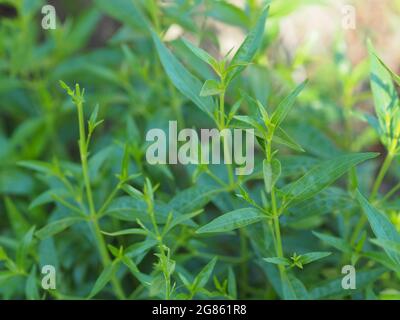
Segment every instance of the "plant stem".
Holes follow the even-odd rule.
[[[98,247],[104,268],[105,267],[112,263],[107,250],[106,243],[102,234],[98,223],[97,218],[96,217],[93,221],[92,219],[92,225],[97,242],[98,246]],[[125,299],[125,295],[123,291],[122,287],[118,279],[114,274],[111,279],[111,282],[114,288],[116,294],[118,298],[123,300]]]
[[[119,182],[117,185],[110,194],[99,210],[98,209],[97,216],[98,218],[102,217],[106,212],[107,209],[111,202],[115,197],[120,189],[121,186]]]
[[[383,198],[382,201],[385,201],[389,199],[399,190],[400,190],[400,182],[392,188]]]
[[[279,218],[280,213],[279,212],[277,206],[275,191],[275,186],[271,186],[271,199],[273,218],[273,224],[275,237],[275,241],[276,253],[279,258],[284,258],[283,251],[283,247],[282,243],[280,227]],[[271,163],[272,161],[272,137],[267,140],[266,147],[266,157],[268,162]],[[285,267],[279,264],[278,266],[280,274],[281,280],[282,282],[286,274]]]
[[[376,179],[371,192],[370,199],[370,200],[374,200],[378,192],[384,178],[394,158],[394,153],[393,155],[391,151],[389,151],[388,155],[387,155],[381,168]]]
[[[240,264],[241,282],[242,287],[245,289],[247,288],[247,276],[248,272],[246,259],[248,250],[246,234],[243,229],[239,230],[240,246],[240,256],[243,262]],[[235,185],[235,180],[233,172],[232,160],[230,152],[233,148],[233,143],[231,140],[231,150],[230,151],[226,144],[226,139],[222,138],[222,140],[224,151],[224,156],[229,155],[229,159],[225,159],[227,163],[227,169],[229,181],[229,185],[228,187],[233,189]],[[219,94],[219,110],[220,130],[225,129],[225,89]],[[221,78],[221,86],[224,87],[224,78]]]
[[[103,235],[101,233],[95,209],[92,192],[88,167],[87,158],[87,144],[85,130],[84,119],[83,106],[82,102],[78,102],[77,105],[78,112],[79,132],[79,146],[82,170],[85,186],[87,198],[89,205],[90,214],[92,230],[93,230],[100,255],[104,267],[108,266],[111,262]],[[113,276],[111,280],[116,294],[119,299],[124,299],[125,297],[122,287],[117,277]]]
[[[93,216],[95,215],[95,208],[92,193],[89,174],[87,159],[87,147],[85,129],[84,122],[83,107],[82,103],[78,103],[77,106],[78,111],[79,131],[80,138],[79,139],[79,146],[81,162],[83,176],[85,185],[87,200],[89,204],[90,215]]]
[[[225,125],[225,105],[224,101],[225,99],[225,89],[224,91],[220,93],[219,98],[219,103],[220,125],[221,129],[224,129]]]
[[[279,215],[277,211],[275,193],[274,187],[272,187],[271,194],[271,199],[273,211],[274,232],[275,233],[276,241],[276,250],[277,255],[280,259],[284,257],[283,253],[283,249],[281,235],[279,219]],[[285,270],[283,266],[279,264],[279,266],[278,264],[281,280],[282,282],[285,275]]]

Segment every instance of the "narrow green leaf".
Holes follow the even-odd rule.
[[[113,262],[115,263],[110,264],[104,268],[104,269],[96,281],[90,293],[88,299],[92,298],[98,294],[107,284],[110,281],[113,276],[115,271],[116,271],[118,264],[118,263]]]
[[[275,130],[273,138],[273,142],[283,145],[292,149],[299,152],[303,152],[305,151],[301,146],[300,144],[299,144],[286,133],[282,128],[279,127],[275,129]]]
[[[145,287],[149,287],[151,285],[152,277],[148,275],[141,272],[140,271],[136,265],[131,259],[126,256],[122,256],[121,260],[125,266],[129,267],[128,268],[131,272]]]
[[[209,54],[209,53],[202,49],[198,47],[197,47],[189,41],[183,38],[182,40],[185,45],[199,58],[206,63],[215,69],[218,63],[216,59]]]
[[[237,285],[235,275],[233,269],[230,267],[229,266],[228,273],[228,293],[233,299],[237,299]]]
[[[296,137],[296,141],[311,155],[327,160],[340,155],[344,153],[332,142],[332,141],[326,134],[309,123],[305,123],[304,121],[299,121],[295,124],[294,124],[287,128],[290,135]]]
[[[188,221],[191,221],[191,219],[203,212],[203,209],[201,209],[187,214],[183,214],[177,217],[172,219],[171,223],[164,228],[163,232],[166,233],[168,232],[177,226],[182,225]]]
[[[381,264],[383,266],[396,272],[396,273],[400,273],[400,265],[394,261],[384,252],[378,251],[380,252],[374,251],[366,251],[368,252],[363,252],[362,251],[361,256]]]
[[[39,298],[39,292],[38,287],[36,281],[36,268],[35,264],[32,268],[26,281],[25,289],[25,293],[28,300],[38,300]]]
[[[400,76],[394,73],[383,61],[384,60],[381,60],[375,53],[375,56],[384,68],[389,72],[393,79],[396,83],[399,87],[400,85]]]
[[[63,81],[61,80],[59,80],[59,83],[62,88],[69,94],[67,95],[73,96],[74,94],[73,90]]]
[[[391,135],[393,113],[393,109],[397,107],[399,102],[398,95],[391,76],[388,70],[382,65],[380,60],[379,60],[371,42],[369,40],[368,44],[370,67],[370,84],[373,95],[375,108],[379,120],[380,126],[384,133],[381,137],[383,143],[387,145],[387,136]]]
[[[332,236],[324,234],[317,232],[313,232],[314,235],[324,242],[325,242],[335,248],[342,252],[347,253],[352,253],[352,249],[350,245],[344,240],[337,237]]]
[[[147,213],[147,205],[145,201],[141,199],[130,197],[132,196],[122,196],[114,199],[107,210],[105,214],[109,215],[120,220],[136,222],[138,218],[139,219],[144,222],[150,221],[150,217]],[[157,223],[164,224],[167,220],[170,213],[172,212],[173,217],[175,218],[181,215],[181,213],[171,206],[160,201],[154,201],[154,210],[156,213],[156,217]],[[187,221],[183,224],[188,225],[193,225],[193,222]]]
[[[217,95],[223,92],[223,90],[220,86],[220,85],[216,80],[210,79],[208,81],[207,79],[203,86],[200,93],[200,96],[204,97],[206,96],[210,96]]]
[[[321,191],[311,199],[308,199],[297,203],[289,208],[282,223],[294,227],[298,226],[303,221],[319,222],[323,215],[338,212],[343,212],[343,210],[351,210],[356,207],[354,201],[347,192],[340,188],[331,186]]]
[[[372,206],[364,196],[356,189],[356,197],[362,208],[367,217],[371,227],[376,237],[380,240],[386,240],[391,241],[396,243],[400,243],[400,235],[397,231],[395,227],[390,221],[387,216],[380,212]],[[384,249],[388,256],[393,259],[396,263],[400,264],[400,254],[396,253],[391,250],[386,246]]]
[[[42,173],[48,174],[51,175],[53,174],[53,166],[50,164],[42,161],[32,160],[26,161],[19,161],[18,164],[19,165],[26,168]]]
[[[279,126],[286,117],[290,111],[297,97],[304,88],[307,83],[307,80],[306,80],[296,87],[294,91],[292,92],[280,102],[278,106],[273,113],[271,118],[271,122],[277,127]]]
[[[240,98],[239,100],[235,102],[231,108],[231,109],[228,116],[228,124],[231,121],[236,114],[240,107],[242,103],[243,99],[244,98]]]
[[[29,226],[30,226],[28,222],[21,212],[18,209],[13,202],[9,197],[5,197],[5,206],[9,221],[12,227],[14,232],[17,237],[21,237],[29,230]]]
[[[93,132],[94,129],[104,121],[102,120],[97,121],[98,113],[99,109],[99,105],[97,103],[93,111],[92,112],[88,122],[89,127],[89,131],[90,133]]]
[[[215,233],[226,232],[241,228],[254,223],[260,221],[266,217],[260,210],[253,208],[242,208],[226,213],[219,217],[211,221],[211,222],[197,230],[196,233]]]
[[[147,231],[144,230],[139,228],[129,228],[131,229],[126,229],[114,232],[108,232],[102,231],[102,233],[109,236],[113,236],[130,235],[134,234],[137,235],[147,235]]]
[[[250,116],[246,116],[238,115],[239,116],[234,116],[233,118],[239,121],[249,125],[251,127],[257,130],[258,131],[258,135],[262,138],[264,137],[264,134],[263,134],[265,130],[263,126],[254,118]],[[248,128],[248,126],[246,126],[242,128]],[[239,125],[239,127],[243,127],[241,126]]]
[[[285,300],[308,300],[310,299],[309,294],[303,283],[291,273],[290,273],[285,276],[284,277],[282,283],[282,288],[283,296]]]
[[[349,290],[343,290],[342,284],[343,274],[332,280],[325,281],[311,289],[309,292],[310,298],[314,300],[321,299],[325,299],[331,297],[343,297],[358,291],[364,288],[369,284],[372,283],[384,273],[388,269],[382,268],[378,268],[374,269],[368,270],[363,270],[357,271],[356,276],[356,289],[349,292]]]
[[[213,198],[215,196],[224,190],[221,188],[212,187],[208,185],[196,185],[189,188],[183,190],[173,197],[171,201],[169,202],[169,206],[182,213],[190,213],[201,209],[210,202]]]
[[[54,238],[50,237],[40,241],[38,251],[39,261],[39,265],[41,266],[50,265],[54,266],[56,270],[59,270],[60,265],[59,256],[55,243]]]
[[[348,154],[339,156],[331,160],[324,161],[314,167],[298,180],[286,186],[281,190],[284,195],[287,204],[296,201],[304,200],[310,198],[331,184],[339,178],[351,168],[360,163],[369,159],[376,157],[379,153],[355,153],[353,154]]]
[[[152,31],[152,38],[154,42],[160,59],[164,69],[170,79],[177,89],[185,96],[193,102],[203,111],[212,117],[213,112],[215,105],[211,97],[201,97],[200,93],[202,85],[199,79],[189,72],[167,48],[160,40],[157,34]]]
[[[0,261],[3,261],[8,259],[8,257],[3,247],[0,246]]]
[[[39,206],[50,203],[55,202],[55,198],[54,197],[64,198],[68,196],[69,196],[69,191],[63,188],[58,188],[56,189],[51,189],[44,192],[32,200],[32,201],[29,206],[29,210],[31,210]]]
[[[25,267],[26,258],[27,258],[29,251],[33,243],[33,237],[35,230],[35,226],[32,226],[26,233],[23,237],[21,242],[19,244],[16,254],[16,264],[23,270]]]
[[[289,259],[282,257],[271,257],[267,258],[263,258],[263,260],[269,263],[280,265],[287,266],[289,266],[291,263]]]
[[[376,239],[371,239],[371,242],[387,250],[392,251],[397,254],[400,255],[400,242],[390,241],[392,240]]]
[[[200,272],[196,277],[193,284],[193,291],[195,291],[199,288],[203,288],[207,283],[210,278],[213,271],[216,263],[217,261],[217,257],[214,257]]]
[[[158,244],[157,240],[155,240],[155,239],[150,237],[145,240],[140,242],[138,242],[128,247],[125,251],[125,255],[130,258],[132,258],[137,257],[146,253],[152,248]]]
[[[78,222],[83,221],[83,219],[78,217],[68,217],[70,218],[66,218],[55,221],[50,223],[41,229],[36,232],[36,236],[42,239],[49,237],[61,232],[72,225]]]
[[[135,29],[137,28],[147,30],[151,28],[149,23],[143,14],[139,9],[135,3],[137,1],[125,0],[115,0],[111,1],[107,0],[95,0],[96,6],[108,14],[112,17],[122,22]]]
[[[268,16],[269,6],[266,6],[263,10],[254,28],[250,32],[235,54],[231,62],[231,65],[240,65],[244,63],[250,63],[254,57],[261,44],[263,37],[267,16]],[[243,66],[239,66],[232,70],[227,77],[227,84],[240,73],[245,67]]]
[[[250,20],[246,13],[244,9],[238,7],[233,4],[226,1],[211,1],[208,5],[209,10],[207,11],[207,15],[230,25],[234,25],[242,27],[249,27]]]
[[[300,261],[303,265],[308,264],[317,260],[319,260],[331,255],[331,252],[309,252],[311,253],[302,254],[300,258]]]

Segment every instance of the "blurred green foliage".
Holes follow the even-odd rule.
[[[244,10],[226,1],[200,0],[159,1],[155,0],[95,0],[86,5],[68,3],[63,10],[64,20],[57,19],[56,30],[42,30],[42,0],[0,0],[0,4],[15,7],[16,16],[0,17],[0,295],[4,299],[124,298],[131,299],[237,299],[322,299],[331,298],[374,299],[400,298],[399,233],[400,228],[399,165],[400,108],[397,96],[398,78],[378,56],[386,49],[369,47],[369,57],[354,66],[348,59],[343,34],[339,31],[327,57],[314,56],[307,41],[288,55],[280,43],[281,20],[302,7],[324,1],[246,1]],[[168,128],[168,120],[177,120],[180,128],[241,127],[244,121],[259,130],[255,172],[247,178],[230,177],[228,165],[151,165],[146,162],[146,132],[152,128]],[[217,21],[251,35],[229,71],[212,63],[225,60],[218,54],[209,67],[203,50],[220,53],[220,39],[210,21]],[[357,290],[343,290],[341,268],[349,264],[355,265],[357,272]],[[53,265],[57,272],[56,290],[43,290],[41,269],[46,265]],[[181,37],[165,43],[162,37],[172,25],[179,25],[190,43]],[[217,97],[199,94],[205,81],[213,91],[219,84]],[[362,151],[380,151],[382,156],[372,159],[376,155]],[[299,78],[310,80],[299,88]],[[376,116],[364,105],[375,106]],[[196,87],[186,80],[196,78]],[[273,207],[276,200],[281,211]]]

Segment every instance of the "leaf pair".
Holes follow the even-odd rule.
[[[257,116],[235,116],[234,119],[247,124],[254,129],[257,137],[266,140],[271,140],[277,143],[284,145],[294,150],[302,152],[304,151],[280,126],[294,105],[295,100],[307,84],[307,80],[300,84],[287,96],[282,100],[274,111],[270,117],[265,109],[259,101],[255,101],[263,122],[261,122]],[[255,103],[249,96],[250,103]],[[265,146],[260,142],[261,147]]]
[[[199,79],[187,70],[181,63],[167,48],[162,42],[157,34],[151,29],[152,37],[162,64],[166,73],[172,82],[179,91],[198,106],[203,111],[212,117],[215,109],[215,104],[213,99],[209,96],[220,93],[221,87],[215,80],[208,80],[204,86],[202,84]],[[249,34],[235,55],[231,62],[231,66],[236,66],[226,76],[225,84],[227,84],[242,71],[245,65],[250,63],[260,45],[264,31],[265,23],[268,13],[268,7],[266,7],[261,14],[254,29]],[[185,43],[188,47],[195,55],[208,64],[217,72],[221,73],[221,67],[217,60],[203,50],[185,41]]]
[[[217,261],[217,257],[214,257],[198,274],[193,281],[190,282],[184,275],[180,273],[179,275],[181,279],[184,284],[189,290],[191,294],[192,298],[198,291],[202,290],[207,283],[210,278],[213,271],[216,263]]]
[[[319,260],[328,256],[332,253],[328,252],[311,252],[304,254],[300,255],[294,254],[290,259],[283,257],[277,257],[263,258],[266,262],[275,264],[280,265],[293,267],[296,266],[301,269],[303,268],[303,265],[305,265],[315,261]]]

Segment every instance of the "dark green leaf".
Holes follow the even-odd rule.
[[[253,208],[242,208],[226,213],[219,217],[211,221],[211,222],[197,230],[196,233],[219,233],[231,231],[260,221],[266,217],[260,210]]]
[[[104,269],[96,281],[89,295],[89,299],[97,295],[107,284],[111,279],[113,276],[118,266],[118,263],[113,262],[115,263],[110,264],[104,268]]]
[[[376,157],[378,153],[356,153],[354,154],[350,154],[339,156],[331,160],[324,161],[314,167],[298,180],[286,186],[281,190],[287,202],[288,203],[296,201],[296,202],[310,198],[331,184],[339,178],[351,168],[360,163],[369,159]]]
[[[202,110],[211,116],[214,108],[214,102],[211,97],[201,97],[200,94],[202,86],[200,80],[190,73],[175,57],[160,40],[156,33],[152,32],[152,37],[154,42],[160,59],[165,71],[172,82],[179,91],[198,106]]]
[[[400,235],[397,231],[395,227],[385,215],[374,208],[362,194],[356,189],[356,197],[368,219],[368,220],[373,231],[378,240],[386,240],[398,243],[400,243]],[[384,249],[388,256],[392,258],[396,263],[400,264],[400,254],[397,253],[390,249],[386,246]]]
[[[66,218],[55,221],[50,223],[41,229],[36,232],[36,236],[42,239],[52,236],[61,232],[75,223],[83,221],[83,219],[78,217],[68,217],[70,218]]]
[[[323,241],[337,249],[345,253],[352,253],[352,249],[350,245],[345,240],[332,236],[316,232],[313,232],[314,235]]]
[[[231,65],[246,63],[250,63],[255,55],[261,44],[263,37],[266,20],[268,15],[269,7],[265,7],[261,13],[259,18],[254,28],[250,32],[234,56],[231,62]],[[241,66],[234,69],[229,74],[227,78],[227,84],[244,69],[244,66]]]

